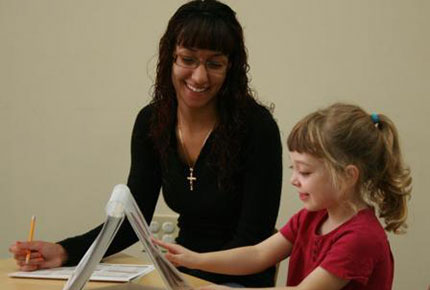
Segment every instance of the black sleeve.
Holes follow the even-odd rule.
[[[269,112],[265,110],[252,118],[250,131],[244,146],[244,165],[243,194],[240,215],[236,230],[233,239],[224,246],[225,249],[238,247],[246,245],[255,244],[265,239],[273,234],[278,214],[281,194],[282,180],[282,148],[279,129],[275,121]]]
[[[133,130],[131,144],[131,167],[128,179],[128,186],[145,218],[148,223],[151,221],[158,198],[161,185],[161,173],[159,165],[158,155],[149,137],[150,108],[146,106],[138,115]],[[102,224],[84,234],[60,241],[59,244],[63,246],[68,254],[68,259],[65,265],[74,265],[78,263],[100,231],[103,225]],[[108,256],[120,251],[135,243],[138,239],[127,219],[125,219],[105,255]]]

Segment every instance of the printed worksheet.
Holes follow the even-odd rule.
[[[115,264],[99,263],[90,277],[91,282],[92,281],[126,282],[130,281],[135,278],[145,275],[153,271],[155,267],[152,265],[142,265],[120,264]],[[8,274],[10,277],[23,278],[59,279],[68,279],[76,269],[76,267],[57,267],[59,268],[46,269],[29,272],[16,272]]]

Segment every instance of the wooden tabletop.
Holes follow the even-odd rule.
[[[0,290],[48,290],[61,290],[64,286],[67,280],[31,279],[33,278],[14,278],[8,277],[8,273],[19,271],[13,259],[0,259]],[[164,285],[156,270],[140,278],[135,279],[130,283],[104,282],[88,282],[85,289],[113,290],[126,289],[130,290],[139,289],[165,289]],[[149,264],[148,260],[143,256],[139,258],[120,253],[103,260],[106,263],[133,264]],[[191,285],[197,287],[207,285],[210,283],[209,282],[184,274],[183,275]]]

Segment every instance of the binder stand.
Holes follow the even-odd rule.
[[[126,216],[139,239],[155,266],[167,289],[172,290],[188,290],[193,288],[185,281],[180,273],[160,252],[157,246],[152,243],[149,228],[128,187],[123,184],[119,184],[114,187],[111,197],[106,206],[105,210],[107,215],[106,220],[99,234],[78,264],[74,272],[64,286],[63,290],[80,290],[84,288],[94,270],[103,257],[106,251],[116,234],[121,224]]]

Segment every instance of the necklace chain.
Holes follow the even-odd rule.
[[[197,181],[197,177],[194,175],[194,169],[195,163],[197,160],[200,154],[197,157],[194,163],[193,163],[190,155],[189,154],[184,142],[181,127],[178,121],[177,132],[178,130],[178,135],[182,150],[184,154],[185,160],[189,168],[189,176],[187,176],[187,180],[189,181],[190,191],[193,191],[194,187],[194,181]],[[213,130],[213,128],[211,128],[208,132],[202,143],[202,145],[200,151],[202,150],[208,139]]]

